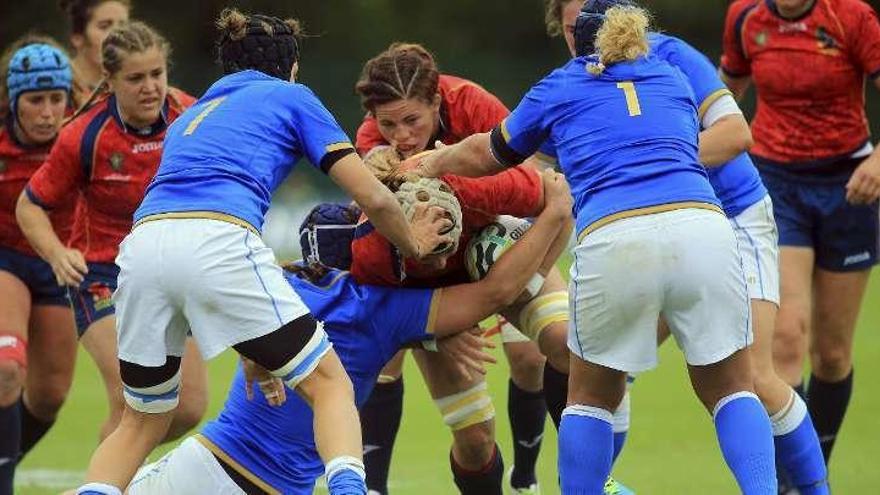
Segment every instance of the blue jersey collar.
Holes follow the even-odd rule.
[[[161,133],[167,128],[168,123],[169,101],[167,95],[162,107],[158,120],[149,126],[142,128],[138,128],[130,125],[123,120],[120,113],[117,100],[115,94],[108,98],[107,107],[114,120],[121,130],[126,133],[141,137],[151,137]]]

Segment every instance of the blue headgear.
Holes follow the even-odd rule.
[[[583,6],[576,20],[575,31],[574,35],[575,41],[575,52],[577,56],[585,56],[595,53],[595,38],[605,19],[605,12],[612,7],[621,6],[635,6],[636,4],[629,0],[587,0]]]
[[[361,214],[361,210],[355,206],[330,203],[323,203],[314,207],[299,227],[300,243],[303,259],[311,263],[317,262],[329,267],[345,270],[349,270],[352,262],[351,244],[353,240],[357,221]]]
[[[7,83],[10,107],[12,115],[16,115],[16,105],[19,96],[24,92],[57,89],[63,89],[70,92],[72,84],[72,74],[69,61],[66,55],[57,48],[47,44],[37,43],[24,46],[15,52],[9,64],[7,75]]]

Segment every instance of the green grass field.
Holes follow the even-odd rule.
[[[661,350],[661,364],[658,369],[639,378],[633,390],[633,418],[628,443],[615,470],[616,476],[641,494],[736,494],[734,482],[724,466],[715,439],[710,419],[691,392],[680,354],[673,344],[668,344]],[[880,276],[875,276],[865,300],[855,345],[856,381],[855,394],[835,451],[831,472],[835,494],[865,493],[880,487],[880,476],[874,455],[880,455],[880,379],[880,306],[876,302],[880,296]],[[18,493],[25,495],[55,494],[75,485],[80,479],[96,442],[97,426],[106,413],[103,387],[89,356],[82,351],[77,367],[73,390],[56,426],[19,467]],[[409,361],[404,419],[395,453],[391,484],[394,494],[443,495],[456,493],[450,476],[447,459],[450,437],[430,399],[414,366]],[[507,365],[500,363],[490,371],[489,382],[499,415],[498,435],[505,459],[512,459],[510,433],[506,418]],[[211,401],[208,417],[213,417],[222,405],[234,364],[234,355],[226,354],[210,363]],[[539,466],[539,476],[545,494],[556,494],[556,435],[549,419]]]

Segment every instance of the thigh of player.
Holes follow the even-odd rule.
[[[141,468],[135,476],[128,488],[127,493],[131,495],[173,494],[180,495],[199,495],[207,493],[222,495],[242,495],[246,493],[234,483],[209,451],[194,438],[190,437],[183,441],[180,445],[157,461]]]
[[[231,346],[269,334],[310,312],[288,283],[271,250],[264,245],[260,237],[246,229],[225,222],[206,220],[169,220],[182,225],[173,227],[194,241],[187,246],[177,246],[181,253],[178,259],[180,263],[189,267],[181,269],[192,274],[179,282],[184,285],[191,277],[197,277],[197,283],[188,283],[189,290],[179,296],[184,300],[183,309],[203,356],[211,358]],[[166,247],[168,256],[176,256],[170,247]]]
[[[573,354],[583,360],[619,371],[637,372],[652,368],[657,364],[656,337],[657,320],[663,303],[663,261],[657,240],[660,233],[656,225],[658,214],[620,219],[590,233],[574,248],[569,291],[570,312],[568,346]]]
[[[750,318],[750,301],[741,259],[734,233],[729,222],[722,215],[706,210],[678,210],[678,220],[667,226],[665,239],[666,279],[667,288],[662,314],[690,366],[703,366],[716,363],[751,344],[753,339]]]

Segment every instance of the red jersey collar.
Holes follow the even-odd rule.
[[[168,122],[169,100],[167,95],[160,111],[160,115],[158,120],[149,126],[144,128],[137,128],[126,123],[122,118],[120,114],[117,101],[114,95],[111,94],[107,101],[107,107],[110,114],[121,130],[126,133],[141,137],[151,137],[159,134],[167,128]]]
[[[765,0],[766,5],[773,15],[784,21],[789,22],[796,22],[800,21],[804,19],[810,15],[818,4],[819,0],[812,0],[812,2],[805,12],[794,18],[789,18],[782,15],[778,10],[775,0]]]

